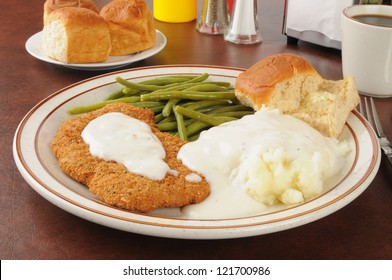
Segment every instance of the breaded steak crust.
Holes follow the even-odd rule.
[[[154,124],[154,115],[150,110],[136,107],[123,103],[117,103],[108,105],[100,109],[68,120],[61,124],[52,140],[51,147],[54,154],[58,160],[59,165],[65,173],[74,179],[86,185],[92,193],[108,204],[136,212],[148,212],[158,208],[171,207],[179,207],[203,201],[210,193],[210,188],[204,177],[198,174],[202,179],[201,183],[185,180],[187,174],[195,173],[182,164],[177,158],[177,153],[186,142],[168,133],[160,132]],[[90,155],[89,146],[83,141],[81,134],[83,130],[91,120],[110,112],[119,112],[142,121],[150,125],[152,131],[160,140],[166,152],[166,162],[172,170],[179,171],[177,176],[168,173],[163,180],[156,181],[131,172],[124,165],[111,161],[107,161]]]

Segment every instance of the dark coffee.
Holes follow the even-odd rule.
[[[354,19],[359,21],[365,23],[373,25],[388,27],[392,27],[392,16],[382,15],[376,15],[362,14],[364,15],[359,15],[353,16]]]

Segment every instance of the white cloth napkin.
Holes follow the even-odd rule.
[[[332,40],[341,41],[341,36],[340,23],[342,10],[347,7],[353,5],[354,1],[352,0],[287,0],[286,21],[286,27],[299,32],[308,31],[315,31],[323,34]]]

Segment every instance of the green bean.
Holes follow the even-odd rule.
[[[68,110],[67,112],[72,115],[76,114],[80,114],[96,110],[97,109],[99,109],[107,105],[109,103],[105,102],[100,102],[102,103],[99,103],[83,106],[74,107]]]
[[[175,121],[175,116],[173,115],[170,116],[165,118],[165,117],[159,122],[161,123],[171,122]]]
[[[162,89],[163,86],[149,85],[142,84],[140,83],[136,83],[130,82],[120,77],[116,77],[116,81],[121,84],[125,86],[127,88],[139,90],[143,90],[152,91],[159,89]]]
[[[207,81],[202,83],[205,83],[212,84],[228,88],[229,89],[231,85],[231,83],[229,82],[212,81],[211,81]]]
[[[228,85],[222,85],[216,84],[213,82],[197,82],[193,83],[188,83],[174,84],[165,88],[153,91],[155,93],[159,92],[172,91],[180,91],[188,89],[194,87],[196,87],[194,91],[200,91],[196,86],[209,84],[214,86],[221,87],[224,89],[227,91],[228,90],[227,88],[225,89],[225,86],[228,87],[226,86]]]
[[[188,141],[191,142],[198,140],[198,139],[200,135],[201,134],[195,134],[193,135],[189,137],[188,136]]]
[[[137,101],[139,102],[134,102],[130,104],[136,107],[142,107],[146,108],[157,107],[164,107],[164,103],[156,101]]]
[[[130,96],[135,95],[139,95],[144,92],[146,92],[141,90],[130,88],[126,87],[122,89],[122,91],[125,95]],[[148,92],[150,92],[149,90]]]
[[[189,91],[194,91],[209,92],[214,92],[225,91],[229,90],[225,87],[214,84],[208,83],[200,83],[200,84],[192,86],[187,89]]]
[[[177,130],[178,126],[177,122],[175,121],[171,121],[173,122],[161,122],[157,124],[158,129],[162,131],[172,131]],[[187,119],[189,120],[184,120],[184,125],[187,126],[195,122],[195,120],[191,119]]]
[[[245,106],[246,105],[233,105],[229,106],[223,106],[216,108],[212,109],[209,113],[210,114],[221,113],[225,112],[240,111],[247,111],[254,112],[253,108]]]
[[[150,92],[151,93],[165,92],[170,91],[180,91],[185,90],[195,85],[201,84],[201,82],[199,83],[189,83],[173,84],[164,88]]]
[[[139,96],[131,96],[129,97],[124,97],[113,100],[111,100],[105,101],[108,103],[117,103],[115,102],[131,103],[141,101]]]
[[[166,117],[170,116],[170,115],[172,111],[173,106],[177,104],[180,100],[181,99],[170,99],[166,104],[162,111],[163,116]]]
[[[88,112],[105,106],[105,105],[117,102],[125,102],[137,107],[149,108],[154,114],[154,121],[160,131],[165,131],[178,136],[182,139],[190,141],[197,139],[200,132],[209,127],[218,125],[222,123],[240,118],[253,112],[252,108],[241,105],[235,96],[234,90],[229,82],[209,81],[209,74],[205,73],[198,75],[173,75],[158,77],[135,83],[119,77],[114,78],[123,88],[114,92],[104,99],[104,101],[99,103],[72,108],[67,112],[71,114],[78,114]]]
[[[71,114],[79,114],[89,112],[103,107],[108,104],[116,103],[118,102],[131,103],[135,102],[140,101],[140,98],[138,97],[124,97],[122,98],[121,98],[113,100],[109,100],[94,104],[83,106],[75,107],[68,110],[68,113]]]
[[[193,141],[197,140],[201,131],[212,126],[211,124],[199,121],[195,121],[197,122],[190,123],[186,128],[187,129],[188,141]],[[236,111],[232,112],[225,112],[221,114],[228,114],[228,116],[235,117],[236,115],[241,118],[241,113],[245,114],[244,115],[254,113],[251,111]],[[223,107],[221,108],[225,108],[227,107]]]
[[[199,76],[197,75],[172,75],[168,76],[165,76],[147,80],[141,82],[139,83],[144,84],[161,85],[170,84],[188,81],[197,77]]]
[[[182,141],[187,141],[187,134],[185,125],[183,117],[183,115],[176,110],[176,106],[174,109],[174,115],[176,119],[177,123],[177,128],[179,135],[180,139],[184,140]]]
[[[127,87],[128,88],[140,90],[154,91],[157,90],[162,89],[168,86],[172,86],[173,85],[169,83],[169,84],[164,86],[154,85],[153,84],[149,85],[150,84],[135,83],[128,81],[120,77],[116,77],[116,81],[121,84]],[[190,82],[197,82],[202,81],[208,78],[209,74],[205,73],[198,76],[197,76],[185,82],[185,83]]]
[[[154,116],[154,121],[156,124],[159,123],[165,118],[162,113],[158,114]]]
[[[184,90],[190,87],[190,84],[173,84],[173,85],[169,87],[165,87],[165,88],[153,91],[154,93],[170,91],[179,91]],[[151,91],[150,93],[152,93]]]
[[[205,73],[202,74],[198,76],[195,76],[192,78],[182,82],[178,83],[170,83],[164,86],[164,88],[169,88],[175,86],[191,84],[197,83],[201,82],[205,80],[209,77],[209,74]]]
[[[167,85],[160,89],[155,90],[154,92],[169,91],[174,90],[172,91],[177,91],[186,89],[192,86],[201,84],[204,80],[208,78],[209,75],[207,74],[203,74],[199,76],[196,76],[192,79],[189,80],[182,83],[178,83],[168,84]]]
[[[165,86],[165,85],[177,83],[181,83],[189,81],[190,79],[186,77],[182,77],[181,76],[177,77],[164,77],[148,80],[140,82],[140,84],[149,85]]]
[[[207,128],[210,128],[212,125],[209,124],[204,122],[198,121],[193,123],[187,127],[186,126],[187,132],[188,137],[191,137],[203,130]]]
[[[195,110],[196,111],[202,113],[204,113],[210,115],[210,112],[213,110],[221,108],[225,108],[221,106],[223,105],[216,105],[214,106],[205,107]]]
[[[161,131],[169,131],[174,130],[178,128],[177,122],[167,122],[165,123],[160,123],[156,124],[157,128]]]
[[[233,111],[231,112],[226,112],[211,114],[211,116],[225,116],[229,117],[240,118],[247,115],[254,114],[254,112],[250,111]],[[209,113],[208,115],[210,115]]]
[[[103,100],[106,100],[104,101],[112,100],[120,98],[124,96],[124,93],[122,89],[120,90],[119,90],[113,93]]]
[[[254,110],[249,107],[241,105],[231,106],[223,106],[221,105],[229,104],[231,100],[208,100],[204,101],[191,102],[183,104],[180,105],[189,109],[208,114],[212,114],[222,112],[241,110],[247,110],[245,109],[253,110],[249,112],[252,112]],[[159,114],[156,119],[155,123],[162,123],[171,122],[175,121],[175,120],[174,116],[171,116],[164,118],[162,114]]]
[[[195,77],[194,78],[189,80],[187,83],[190,83],[201,82],[207,79],[208,79],[209,75],[208,73],[204,73],[200,75]]]
[[[213,126],[217,126],[225,122],[235,120],[235,118],[223,116],[221,117],[213,117],[199,112],[182,107],[177,105],[174,109],[174,112],[177,113],[181,114],[184,116],[198,120],[209,124]]]
[[[156,106],[158,107],[153,107],[147,108],[155,114],[156,113],[157,113],[161,112],[164,106]]]
[[[233,102],[230,100],[201,100],[203,101],[191,102],[187,104],[183,104],[183,106],[189,109],[194,110],[198,110],[202,108],[214,106],[218,105],[227,105]],[[222,106],[218,106],[220,107]]]
[[[141,101],[158,100],[166,100],[174,98],[175,99],[182,99],[198,100],[202,100],[231,99],[235,99],[235,95],[234,92],[230,91],[222,92],[201,92],[181,91],[169,91],[165,92],[161,92],[145,94],[141,95]]]

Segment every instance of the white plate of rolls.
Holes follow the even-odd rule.
[[[78,1],[48,1],[44,2],[43,30],[35,34],[26,41],[26,49],[31,55],[43,61],[75,69],[88,70],[104,70],[118,68],[152,56],[161,51],[166,46],[166,38],[160,31],[156,30],[152,14],[144,1],[122,0],[109,2],[100,10],[93,0]]]
[[[105,62],[97,63],[83,63],[71,64],[63,62],[53,59],[49,57],[43,53],[41,44],[42,38],[42,31],[35,34],[28,39],[25,46],[29,54],[40,60],[50,63],[63,66],[68,68],[82,70],[107,70],[119,68],[150,57],[160,52],[165,46],[167,42],[165,35],[161,31],[156,30],[156,40],[155,45],[151,48],[144,51],[133,54],[116,56],[110,56]]]

